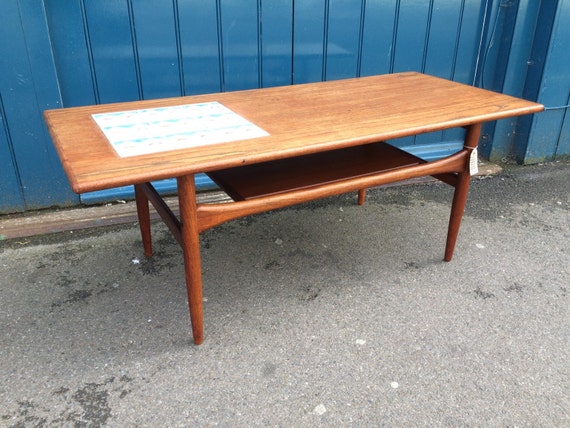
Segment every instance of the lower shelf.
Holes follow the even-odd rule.
[[[383,142],[365,145],[261,163],[215,171],[206,174],[235,201],[246,200],[329,184],[352,178],[362,177],[409,166],[425,163],[425,161],[400,149]]]

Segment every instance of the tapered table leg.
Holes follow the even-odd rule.
[[[470,177],[469,173],[462,173],[459,178],[458,182],[455,189],[452,205],[448,229],[444,260],[447,261],[451,261],[456,243],[461,222],[467,199],[470,182]]]
[[[454,193],[449,222],[444,261],[451,261],[458,235],[467,199],[471,178],[470,165],[469,159],[467,157],[464,171],[459,174]],[[468,150],[470,154],[476,155],[476,152],[473,152],[477,146],[481,130],[481,123],[467,127],[464,146]]]
[[[138,218],[145,255],[148,257],[152,256],[151,227],[149,205],[149,201],[141,187],[141,185],[135,185],[135,194]]]
[[[193,334],[194,344],[199,345],[204,341],[203,323],[202,290],[201,262],[200,257],[199,230],[198,225],[196,195],[194,179],[194,175],[190,175],[177,178],[178,188],[179,202],[185,274],[189,308]]]

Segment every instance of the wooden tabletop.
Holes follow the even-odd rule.
[[[241,165],[301,155],[484,122],[541,111],[544,106],[529,101],[414,72],[271,88],[203,95],[49,110],[44,112],[47,125],[73,190],[80,193],[209,171]],[[207,102],[217,101],[269,133],[266,137],[123,158],[119,157],[91,116],[93,114]]]

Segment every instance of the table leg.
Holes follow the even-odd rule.
[[[366,190],[368,189],[360,189],[358,192],[358,205],[364,205],[366,197]]]
[[[141,187],[141,185],[135,185],[135,195],[139,225],[145,254],[148,257],[152,256],[151,227],[149,205],[149,201]]]
[[[193,174],[177,178],[178,188],[179,202],[184,262],[188,301],[194,342],[197,346],[202,343],[204,338],[203,327],[202,285],[200,253],[199,232],[197,214],[196,192]]]
[[[452,205],[448,229],[444,260],[447,261],[451,261],[453,255],[456,242],[467,198],[470,182],[470,177],[469,173],[462,173],[455,188]]]
[[[458,175],[458,179],[455,188],[452,205],[448,229],[444,260],[451,261],[453,255],[456,242],[467,199],[471,178],[469,167],[469,156],[473,150],[477,147],[481,129],[481,124],[477,124],[467,127],[464,148],[468,150],[469,154],[466,159],[465,167],[463,171]]]

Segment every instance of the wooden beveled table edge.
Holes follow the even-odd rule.
[[[353,146],[366,143],[458,127],[541,111],[544,107],[537,103],[416,72],[399,73],[249,90],[65,108],[45,111],[43,115],[73,190],[79,193],[170,178],[248,164]],[[91,117],[94,113],[122,111],[217,101],[269,132],[271,136],[125,158],[119,157]]]

